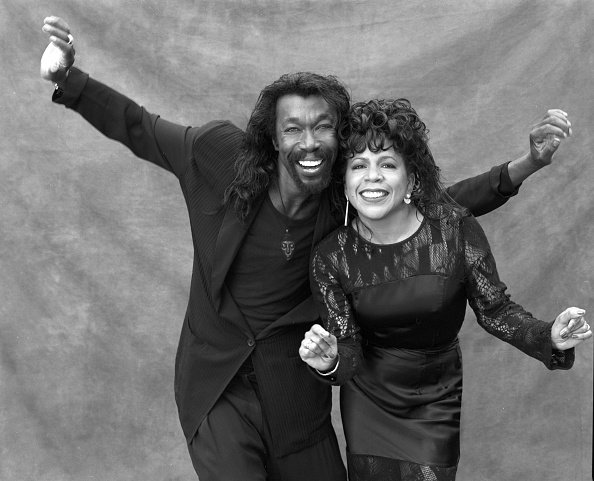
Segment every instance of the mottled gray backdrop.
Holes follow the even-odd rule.
[[[74,114],[50,103],[52,86],[38,77],[39,59],[47,41],[41,30],[43,17],[52,14],[65,17],[74,32],[78,66],[170,120],[196,125],[219,117],[244,126],[261,88],[286,71],[307,70],[337,75],[351,87],[354,100],[376,97],[408,97],[431,128],[432,149],[449,183],[525,153],[529,128],[552,106],[566,109],[574,126],[574,137],[561,148],[554,165],[538,173],[522,187],[521,194],[501,209],[481,219],[512,297],[540,318],[551,319],[569,305],[588,307],[594,320],[591,241],[594,233],[594,171],[592,166],[594,105],[592,85],[594,3],[590,0],[541,1],[525,0],[230,1],[148,0],[0,0],[1,73],[0,200],[0,480],[178,480],[194,478],[173,399],[173,369],[176,345],[188,294],[192,256],[191,239],[183,200],[175,177],[136,159],[120,145],[107,141]],[[580,349],[571,372],[552,372],[480,330],[470,311],[462,335],[465,375],[460,481],[583,481],[591,477],[592,402],[592,342]]]

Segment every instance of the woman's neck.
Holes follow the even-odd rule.
[[[354,221],[360,234],[368,241],[378,244],[393,244],[407,239],[417,231],[424,218],[420,211],[414,205],[408,205],[388,216],[381,219],[357,218]]]

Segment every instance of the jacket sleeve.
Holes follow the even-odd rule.
[[[350,301],[340,282],[339,266],[336,253],[324,254],[323,249],[326,243],[322,243],[315,250],[312,258],[310,279],[313,298],[318,310],[325,329],[332,334],[336,336],[338,343],[339,362],[336,370],[332,375],[323,376],[318,374],[315,370],[311,370],[321,381],[337,385],[344,384],[355,375],[360,365],[362,358],[361,340],[358,327],[356,323]]]
[[[469,303],[475,314],[478,322],[487,332],[512,345],[528,355],[544,363],[548,369],[569,369],[573,366],[575,352],[573,348],[565,351],[560,351],[553,348],[551,338],[552,322],[546,322],[536,319],[519,305],[511,301],[510,297],[506,292],[506,285],[499,279],[494,259],[484,232],[478,222],[472,216],[466,216],[461,220],[464,252],[465,284]]]
[[[193,141],[200,134],[195,131],[200,129],[179,125],[162,119],[157,115],[150,113],[130,99],[111,88],[89,77],[89,75],[73,67],[70,72],[63,92],[55,91],[52,100],[76,111],[100,132],[109,138],[120,142],[130,149],[136,156],[149,161],[175,174],[178,178],[182,176],[192,155]]]
[[[445,192],[459,204],[469,209],[474,216],[479,216],[491,212],[506,203],[509,198],[516,195],[520,186],[514,187],[508,173],[508,162],[494,167],[489,171],[459,182],[447,188]]]

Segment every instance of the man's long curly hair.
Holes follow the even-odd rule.
[[[277,161],[278,155],[274,147],[277,100],[285,95],[295,94],[305,97],[313,95],[322,97],[336,113],[338,126],[347,113],[350,105],[350,96],[344,85],[334,76],[325,76],[307,72],[299,72],[284,75],[263,89],[260,95],[247,125],[242,147],[235,162],[235,178],[225,191],[225,203],[233,208],[239,218],[243,221],[249,215],[255,202],[268,188],[278,169]],[[342,180],[342,172],[335,171],[342,168],[342,163],[338,157],[333,168],[333,185]]]
[[[339,140],[344,160],[369,148],[374,154],[386,149],[386,142],[402,156],[409,174],[414,174],[415,186],[410,199],[422,214],[427,215],[430,206],[436,204],[451,203],[445,196],[440,177],[440,168],[436,165],[428,144],[428,129],[407,99],[373,100],[353,104],[347,116],[339,129]],[[342,161],[342,173],[346,172],[346,160]]]

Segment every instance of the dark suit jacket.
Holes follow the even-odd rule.
[[[225,278],[246,233],[259,209],[262,199],[246,223],[241,223],[231,210],[225,208],[222,202],[224,191],[233,178],[233,163],[243,138],[243,131],[228,122],[211,122],[199,128],[186,127],[169,122],[151,114],[126,97],[73,67],[64,93],[54,95],[53,100],[75,110],[107,137],[122,142],[136,155],[172,172],[179,180],[188,209],[194,247],[194,259],[189,301],[182,329],[176,358],[175,395],[182,427],[188,442],[192,439],[200,424],[244,361],[251,355],[261,396],[263,408],[274,443],[275,455],[280,456],[297,451],[322,439],[330,433],[331,389],[313,377],[299,357],[298,348],[304,333],[318,317],[310,297],[274,322],[255,337],[226,287]],[[500,182],[507,178],[506,164],[449,188],[450,195],[477,214],[492,210],[505,202],[507,197],[499,194]],[[314,236],[315,244],[341,222],[331,214],[329,198],[322,196]]]

